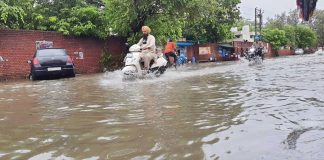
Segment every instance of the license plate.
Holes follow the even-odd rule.
[[[52,67],[47,69],[49,70],[47,71],[60,71],[61,69],[61,67]]]

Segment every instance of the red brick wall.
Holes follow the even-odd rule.
[[[102,40],[94,38],[84,37],[80,37],[64,36],[60,33],[56,32],[34,31],[20,30],[14,30],[0,29],[0,56],[1,56],[8,61],[0,62],[0,79],[22,78],[26,78],[30,71],[30,66],[27,62],[27,60],[31,59],[33,55],[36,50],[36,41],[52,41],[55,48],[65,48],[68,53],[74,60],[76,71],[78,73],[96,73],[101,71],[99,61],[104,47],[114,56],[120,56],[125,50],[124,42],[122,39],[115,37],[108,38],[107,40]],[[72,53],[79,52],[82,51],[84,55],[84,59],[74,59],[78,56]]]
[[[284,56],[293,55],[293,50],[285,49],[280,49],[282,50],[278,50],[279,57],[280,56]]]

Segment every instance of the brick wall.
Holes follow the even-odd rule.
[[[279,57],[280,56],[284,56],[293,55],[293,50],[287,49],[282,49],[278,50]]]
[[[22,78],[26,78],[30,71],[30,65],[26,62],[31,59],[36,50],[36,41],[52,41],[55,48],[65,48],[68,53],[74,60],[76,71],[78,73],[97,73],[101,71],[101,68],[99,63],[100,57],[104,48],[107,48],[108,53],[110,53],[114,56],[121,56],[125,51],[125,41],[120,38],[115,37],[111,37],[106,40],[102,40],[94,38],[84,37],[80,37],[64,36],[60,33],[57,32],[17,30],[0,29],[0,56],[4,58],[7,61],[0,62],[0,79]],[[83,52],[84,56],[84,59],[75,59],[79,55],[73,54],[76,52]]]

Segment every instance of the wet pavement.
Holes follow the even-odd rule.
[[[82,159],[91,160],[112,159],[120,160],[131,159],[135,160],[146,159],[162,160],[167,159],[181,159],[260,160],[305,159],[320,160],[324,159],[324,83],[324,56],[314,55],[303,55],[271,59],[267,59],[262,65],[250,66],[243,62],[207,63],[196,65],[188,65],[177,70],[171,69],[159,78],[126,82],[122,81],[121,71],[63,79],[31,82],[31,81],[0,83],[0,159],[29,159],[34,160],[55,159]]]

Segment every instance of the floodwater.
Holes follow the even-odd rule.
[[[121,71],[102,74],[79,76],[75,78],[31,82],[31,81],[0,83],[0,159],[60,160],[71,159],[99,160],[103,159],[122,160],[130,159],[135,160],[176,160],[185,159],[196,160],[201,159],[238,160],[324,160],[324,56],[312,55],[303,55],[265,60],[262,65],[252,66],[242,62],[210,63],[181,67],[177,70],[169,70],[162,77],[155,79],[138,80],[131,82],[122,82]]]

